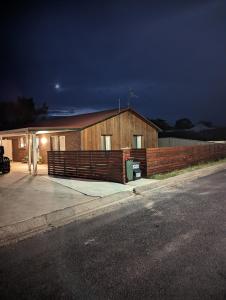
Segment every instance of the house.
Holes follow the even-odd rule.
[[[33,124],[26,128],[4,131],[0,131],[0,138],[3,143],[11,143],[12,160],[16,162],[24,161],[28,160],[30,166],[33,162],[33,168],[36,164],[35,173],[37,166],[38,159],[43,163],[47,163],[47,151],[53,150],[54,151],[91,150],[116,150],[124,148],[140,148],[157,147],[158,143],[158,132],[160,129],[154,124],[142,116],[131,108],[121,110],[117,109],[108,110],[85,114],[57,118],[44,120],[37,123]]]

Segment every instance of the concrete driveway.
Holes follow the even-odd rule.
[[[96,197],[104,197],[117,193],[129,191],[133,191],[133,189],[139,186],[143,186],[156,181],[156,180],[147,179],[143,178],[135,181],[128,182],[127,184],[123,184],[112,182],[94,180],[74,178],[61,178],[49,176],[45,176],[45,178],[52,181],[79,192],[85,195]]]
[[[0,176],[0,227],[23,221],[47,213],[69,207],[87,200],[91,198],[50,180],[46,179],[45,175],[31,176],[27,174],[27,171],[20,168],[16,165],[12,164],[12,171],[8,174]]]
[[[29,174],[28,169],[28,164],[26,163],[14,162],[12,163],[11,164],[11,174],[14,173],[20,173]],[[47,175],[48,173],[48,168],[47,164],[38,164],[37,168],[38,170],[38,175]]]
[[[47,165],[39,165],[38,176],[32,176],[28,174],[27,165],[20,163],[12,163],[12,170],[9,174],[1,175],[0,178],[0,227],[6,226],[31,219],[35,217],[47,214],[67,208],[80,205],[89,202],[122,192],[132,191],[135,186],[139,185],[143,185],[151,181],[146,179],[142,179],[126,185],[110,182],[106,182],[90,180],[55,178],[47,175]],[[93,206],[96,206],[93,201]]]

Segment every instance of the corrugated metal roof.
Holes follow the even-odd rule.
[[[150,125],[158,130],[160,130],[156,125],[151,122],[135,111],[130,108],[124,108],[119,111],[119,109],[114,109],[101,111],[90,113],[71,116],[67,116],[49,119],[44,120],[31,124],[26,127],[26,130],[32,130],[34,131],[47,129],[49,130],[60,129],[79,130],[88,127],[105,120],[107,119],[115,116],[126,111],[130,111],[146,122]],[[18,131],[21,129],[17,129]],[[13,131],[15,130],[11,130],[9,131]]]

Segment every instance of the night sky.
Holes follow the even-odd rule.
[[[32,96],[38,104],[46,101],[51,111],[57,110],[69,112],[93,111],[117,106],[117,98],[121,98],[122,105],[127,105],[128,91],[133,88],[135,96],[131,100],[132,106],[145,115],[154,118],[160,117],[172,121],[182,117],[190,117],[194,122],[205,119],[220,124],[226,124],[226,1],[222,0],[208,1],[194,0],[118,1],[45,1],[36,3],[21,1],[8,3],[8,7],[0,7],[0,100],[14,99],[18,96]]]

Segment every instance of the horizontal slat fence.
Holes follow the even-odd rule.
[[[69,177],[75,177],[82,178],[103,180],[117,182],[121,183],[125,183],[124,151],[119,150],[112,151],[48,151],[48,173],[49,175]]]
[[[106,151],[48,151],[48,174],[58,176],[83,178],[110,181],[122,183],[126,183],[126,173],[125,162],[128,157],[133,157],[135,161],[139,161],[143,177],[150,176],[156,174],[168,172],[175,170],[184,168],[198,163],[226,158],[226,144],[211,144],[207,145],[203,145],[176,147],[151,148],[143,149],[130,149]]]
[[[131,153],[135,160],[141,161],[141,167],[143,171],[146,176],[150,176],[156,174],[169,172],[175,170],[184,168],[189,166],[203,162],[212,161],[224,158],[226,158],[226,144],[211,144],[209,145],[204,145],[172,147],[155,148],[141,149],[132,150]]]

